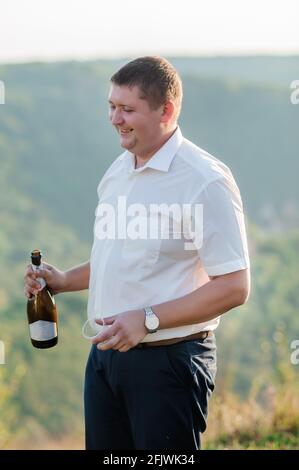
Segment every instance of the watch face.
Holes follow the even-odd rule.
[[[149,315],[151,316],[147,316],[146,321],[146,325],[148,329],[153,330],[158,328],[159,324],[159,319],[154,315]]]

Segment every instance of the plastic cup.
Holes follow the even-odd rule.
[[[101,319],[104,323],[104,319],[99,317],[94,317],[86,320],[82,327],[82,336],[86,339],[91,340],[95,338],[105,329],[111,326],[112,325],[106,325],[105,323],[102,325],[97,323],[96,320],[97,320]]]

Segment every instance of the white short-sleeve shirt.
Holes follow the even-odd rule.
[[[94,240],[90,260],[90,276],[88,310],[88,317],[99,316],[103,318],[129,310],[138,309],[176,299],[197,289],[209,281],[209,277],[249,268],[249,260],[242,203],[239,190],[229,168],[221,162],[183,137],[178,127],[171,137],[144,166],[135,170],[135,156],[127,150],[115,160],[103,177],[98,187],[98,202],[94,228]],[[220,321],[218,317],[210,321],[191,325],[160,330],[145,337],[143,341],[153,341],[175,337],[182,337],[204,330],[214,330]]]

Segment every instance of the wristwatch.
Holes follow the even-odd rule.
[[[159,326],[159,319],[155,313],[153,311],[151,307],[146,307],[144,308],[145,316],[145,327],[148,333],[154,333],[158,330]]]

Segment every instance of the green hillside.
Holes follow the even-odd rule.
[[[299,68],[299,56],[236,56],[234,57],[206,57],[197,58],[193,57],[187,58],[171,58],[171,62],[183,73],[194,74],[201,77],[209,78],[232,79],[248,83],[263,85],[279,85],[284,88],[289,88],[290,82],[298,78]]]
[[[27,197],[34,198],[55,221],[69,225],[86,240],[90,242],[90,227],[96,202],[96,187],[103,172],[121,151],[115,132],[108,123],[107,112],[107,95],[109,78],[114,70],[115,62],[100,62],[9,65],[0,67],[0,77],[6,84],[6,104],[0,107],[0,150],[1,166],[5,166],[10,185],[17,188]],[[241,188],[246,211],[252,220],[269,228],[281,229],[294,227],[299,221],[299,187],[297,183],[298,163],[298,138],[299,106],[290,105],[290,87],[276,82],[260,85],[250,81],[251,73],[245,82],[241,81],[243,68],[247,69],[253,58],[239,60],[239,73],[237,73],[237,59],[228,59],[228,64],[223,63],[223,77],[220,77],[220,61],[215,59],[215,67],[218,71],[209,78],[205,75],[212,67],[213,60],[179,60],[185,91],[184,105],[180,123],[185,136],[217,156],[231,166]],[[298,58],[283,58],[279,70],[293,74]],[[270,58],[265,59],[265,65],[261,67],[261,58],[256,58],[255,77],[265,75]],[[198,71],[205,69],[204,79]],[[210,67],[199,65],[208,62]],[[227,74],[227,68],[235,73]]]

